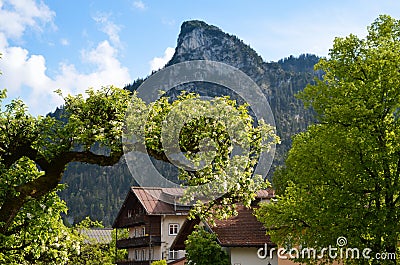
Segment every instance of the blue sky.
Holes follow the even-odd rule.
[[[82,93],[89,87],[97,88],[112,84],[122,87],[139,77],[145,77],[154,69],[161,67],[172,56],[182,21],[198,19],[217,26],[224,31],[237,36],[257,51],[265,61],[275,61],[284,57],[306,53],[312,53],[322,56],[326,56],[334,38],[352,33],[363,37],[366,33],[366,28],[381,14],[387,14],[400,20],[400,1],[353,0],[323,1],[306,0],[280,1],[214,1],[187,1],[126,0],[106,1],[46,0],[42,1],[26,0],[0,0],[0,51],[3,55],[0,61],[0,88],[7,88],[10,98],[22,98],[27,104],[31,113],[35,115],[47,113],[62,103],[62,99],[52,92],[57,89],[73,94]]]

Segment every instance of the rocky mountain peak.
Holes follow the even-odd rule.
[[[182,24],[175,51],[175,54],[167,65],[171,65],[181,62],[193,60],[209,60],[221,62],[228,64],[242,70],[251,76],[255,77],[263,74],[263,60],[256,52],[241,40],[234,36],[226,33],[217,27],[198,20],[193,20],[191,21],[187,21]]]
[[[178,44],[181,37],[184,36],[194,30],[206,30],[210,31],[221,32],[222,33],[221,29],[213,25],[210,25],[204,22],[205,21],[195,20],[189,20],[191,21],[186,21],[182,23],[181,28],[180,34],[178,38]]]

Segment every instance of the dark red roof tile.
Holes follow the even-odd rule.
[[[270,237],[266,235],[266,231],[261,222],[257,220],[253,213],[254,208],[249,209],[243,206],[237,206],[238,215],[230,218],[226,220],[215,220],[215,226],[210,229],[217,234],[218,239],[221,246],[229,247],[238,246],[246,247],[262,246],[266,243],[271,245]]]
[[[238,215],[225,220],[215,220],[215,226],[211,227],[207,225],[216,235],[221,246],[228,247],[263,247],[265,243],[269,245],[275,245],[266,234],[266,230],[260,221],[259,222],[253,213],[256,206],[251,207],[253,208],[247,208],[242,205],[237,206]],[[184,242],[194,229],[195,225],[199,224],[201,220],[197,219],[186,220],[179,232],[178,235],[170,248],[177,250],[181,250],[185,248]],[[272,190],[258,192],[257,197],[261,199],[273,198],[274,194]]]

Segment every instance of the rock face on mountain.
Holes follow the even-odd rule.
[[[256,52],[237,37],[223,32],[218,28],[197,20],[184,22],[181,27],[174,55],[167,65],[168,66],[182,62],[194,60],[210,60],[224,63],[237,68],[244,72],[256,82],[263,92],[268,100],[274,115],[278,134],[281,138],[282,143],[277,148],[273,168],[283,163],[285,155],[291,144],[291,136],[305,129],[313,120],[313,114],[304,108],[301,102],[295,98],[295,94],[300,91],[318,75],[313,69],[314,64],[318,61],[318,57],[313,55],[302,55],[297,58],[291,56],[276,62],[265,62]],[[70,220],[78,221],[88,215],[97,220],[103,220],[105,225],[109,226],[122,203],[129,185],[135,184],[125,164],[122,162],[117,165],[106,168],[90,165],[73,164],[69,166],[63,181],[68,184],[68,188],[61,193],[61,197],[67,201]],[[134,90],[144,81],[140,79],[125,88]],[[191,85],[190,89],[196,91],[196,85]],[[208,86],[201,85],[204,93]]]
[[[261,76],[264,72],[262,58],[252,49],[242,41],[236,37],[223,32],[218,28],[214,26],[211,26],[201,21],[189,21],[182,24],[175,53],[170,61],[167,65],[171,65],[180,62],[194,60],[208,60],[222,62],[235,67],[243,71],[250,76],[256,78]]]

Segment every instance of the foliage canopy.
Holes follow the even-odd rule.
[[[353,35],[343,38],[336,38],[328,58],[321,60],[315,67],[325,73],[322,80],[316,80],[316,84],[308,86],[298,95],[305,103],[316,111],[320,123],[309,127],[307,131],[296,136],[284,166],[274,175],[274,183],[278,193],[277,202],[263,205],[257,212],[258,217],[266,226],[274,242],[283,245],[287,244],[319,248],[335,245],[338,237],[347,237],[347,247],[360,249],[371,248],[371,259],[346,259],[345,263],[364,264],[395,264],[396,260],[376,260],[375,253],[399,253],[400,219],[400,121],[399,117],[400,101],[400,21],[387,16],[380,16],[368,29],[368,35],[363,40]],[[310,263],[317,260],[305,260]]]
[[[187,259],[189,265],[207,265],[211,264],[220,265],[229,265],[230,263],[228,254],[222,250],[221,246],[218,244],[216,235],[205,230],[204,227],[197,226],[195,230],[190,234],[185,242],[185,249],[187,253]]]
[[[272,127],[259,120],[256,126],[245,105],[240,106],[234,101],[226,97],[220,97],[209,101],[201,102],[196,94],[185,93],[172,103],[162,96],[158,101],[146,104],[134,93],[111,86],[99,90],[89,89],[85,95],[65,96],[65,115],[61,121],[49,116],[34,117],[28,113],[26,106],[19,98],[0,108],[0,234],[8,239],[0,242],[0,249],[6,250],[10,248],[19,248],[36,241],[35,227],[39,226],[31,214],[42,208],[49,212],[38,217],[38,222],[49,222],[46,218],[53,220],[52,225],[62,229],[56,231],[61,233],[63,228],[59,214],[66,211],[65,206],[54,193],[69,163],[78,162],[108,166],[115,165],[124,154],[121,139],[123,131],[127,132],[126,124],[133,124],[129,129],[141,132],[145,128],[141,143],[146,147],[141,149],[139,145],[130,145],[131,150],[148,153],[156,159],[172,163],[166,154],[168,150],[160,143],[162,136],[162,127],[167,116],[175,115],[175,121],[184,115],[193,115],[193,120],[183,127],[179,140],[179,148],[184,151],[187,158],[198,164],[204,159],[211,164],[196,172],[181,169],[180,176],[189,186],[216,181],[216,185],[210,186],[201,194],[205,197],[216,191],[226,193],[222,198],[205,203],[199,200],[192,213],[209,217],[226,217],[234,213],[234,203],[239,201],[249,206],[257,190],[268,184],[258,177],[253,178],[253,170],[261,151],[268,148],[277,141]],[[181,109],[175,107],[185,102],[194,103],[208,113],[206,117],[199,116],[199,109],[192,109],[190,104]],[[231,156],[233,143],[242,147],[248,147],[242,156]],[[22,225],[27,233],[31,233],[32,241],[21,239]],[[214,146],[204,146],[204,139],[211,139]],[[101,154],[93,148],[97,144],[103,147]],[[189,189],[187,195],[188,201],[195,191]],[[40,226],[39,233],[43,231],[52,227]],[[7,95],[5,89],[0,96],[3,101]],[[53,241],[44,241],[43,246],[47,247]],[[218,115],[224,119],[213,119],[212,115]],[[45,240],[49,240],[55,235],[50,233]],[[144,120],[142,113],[151,113]],[[127,116],[127,111],[136,114]],[[44,257],[42,252],[35,257]],[[19,239],[13,243],[11,237]],[[45,199],[49,205],[43,204]],[[245,173],[239,175],[236,171]]]
[[[129,92],[112,87],[108,87],[96,92],[91,89],[87,91],[89,97],[85,100],[81,94],[75,97],[69,96],[65,98],[65,107],[67,111],[67,124],[48,116],[33,117],[27,111],[25,104],[20,100],[13,100],[0,110],[0,168],[1,172],[0,193],[0,233],[5,234],[10,233],[16,217],[26,204],[35,200],[40,200],[46,195],[55,190],[62,177],[67,164],[74,161],[78,162],[93,163],[101,165],[114,165],[123,154],[120,142],[120,137],[124,121],[125,109],[125,103],[129,97]],[[109,154],[97,154],[92,152],[90,148],[96,141],[110,149]],[[5,99],[6,95],[5,89],[1,94],[1,99]]]

